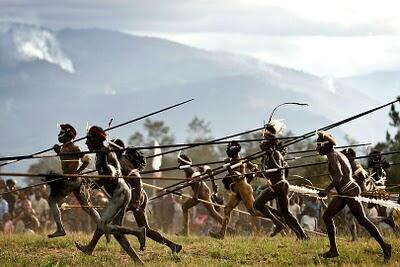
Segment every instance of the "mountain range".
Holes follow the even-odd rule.
[[[296,134],[301,134],[355,114],[391,100],[400,93],[395,71],[353,77],[337,78],[320,77],[301,71],[270,64],[250,57],[222,52],[208,51],[157,38],[140,36],[102,29],[64,29],[56,31],[34,25],[11,23],[0,23],[0,129],[2,136],[0,143],[3,155],[27,154],[52,146],[57,140],[57,123],[68,122],[76,126],[79,136],[83,135],[87,124],[96,124],[104,127],[112,117],[116,124],[191,98],[196,98],[193,102],[174,110],[155,116],[153,120],[164,120],[180,142],[187,138],[186,126],[195,115],[209,122],[214,136],[218,137],[261,126],[275,106],[284,102],[307,102],[309,107],[288,106],[280,108],[274,117],[286,120],[286,127]],[[383,140],[388,126],[388,108],[336,129],[333,132],[343,144],[345,134],[361,142]],[[111,136],[126,138],[135,131],[141,130],[141,122],[113,131]],[[17,163],[14,168],[25,168],[26,165]],[[385,75],[391,75],[390,83]],[[386,87],[392,91],[382,91]]]

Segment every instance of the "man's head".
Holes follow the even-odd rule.
[[[76,135],[76,131],[73,126],[72,126],[69,124],[60,124],[60,131],[58,135],[58,141],[61,143],[65,143],[75,139]]]
[[[26,212],[26,211],[30,211],[32,208],[31,202],[27,199],[23,199],[21,202],[21,206],[22,210]]]
[[[382,160],[382,153],[380,151],[376,150],[373,151],[369,154],[370,158],[370,160],[374,163],[380,163]]]
[[[238,155],[241,150],[241,146],[238,142],[234,141],[230,141],[232,142],[229,142],[226,149],[226,153],[229,158],[234,158],[238,157]]]
[[[16,184],[15,180],[11,179],[7,179],[6,182],[6,184],[9,189],[13,189],[14,188]]]
[[[262,132],[262,136],[266,139],[260,143],[260,148],[264,151],[270,148],[272,148],[276,146],[278,142],[277,137],[282,136],[284,124],[279,120],[274,120],[269,123],[265,125],[263,130]]]
[[[203,166],[199,166],[198,168],[201,173],[211,173],[212,171],[210,166],[208,165],[201,165]]]
[[[351,148],[346,148],[342,150],[341,153],[345,155],[349,160],[350,162],[354,161],[356,156],[356,152]]]
[[[190,157],[188,155],[179,153],[177,157],[178,161],[178,166],[185,165],[192,165],[192,161]]]
[[[115,151],[116,154],[118,158],[122,156],[123,152],[123,150],[120,150],[117,149],[124,149],[125,148],[125,144],[124,143],[121,139],[117,138],[116,138],[109,141],[109,145],[111,149],[115,149],[119,150],[117,151]]]
[[[317,134],[318,138],[317,139],[317,146],[316,150],[318,151],[320,155],[327,155],[333,148],[337,143],[335,139],[332,135],[327,132],[323,131],[318,131]]]
[[[91,150],[97,150],[101,149],[104,145],[103,142],[107,140],[107,135],[106,133],[101,127],[97,126],[92,126],[88,129],[87,134],[86,144],[90,151]]]
[[[136,168],[140,171],[144,169],[146,166],[146,159],[143,154],[142,152],[133,147],[128,147],[125,152],[125,155],[126,157],[134,166]]]

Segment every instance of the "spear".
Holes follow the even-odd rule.
[[[314,136],[316,131],[327,131],[334,128],[346,123],[364,116],[383,108],[391,105],[397,102],[400,102],[400,97],[397,99],[377,107],[366,111],[347,118],[342,120],[326,126],[309,132],[284,144],[284,146],[288,146],[304,140]]]
[[[226,136],[208,141],[208,143],[212,143],[243,135],[262,130],[266,126],[262,126],[251,130],[245,131],[239,133]],[[178,149],[167,151],[157,154],[150,156],[149,157],[149,158],[161,155],[167,154],[184,150],[198,146],[199,145],[189,145],[189,146]],[[283,103],[274,108],[274,109],[269,119],[270,121],[272,118],[272,116],[275,111],[281,106],[286,105],[292,105],[307,106],[308,104],[293,102],[286,102],[288,103]]]
[[[114,126],[108,128],[103,131],[107,131],[105,132],[112,130],[143,119],[151,116],[174,108],[185,104],[194,100],[195,99],[190,99],[180,103],[164,108],[154,112],[149,113],[137,118],[130,120]],[[40,154],[53,150],[53,148],[49,148],[32,154],[29,156],[34,156]],[[10,161],[0,164],[0,167],[3,166],[13,163],[23,159],[17,159],[15,160]],[[82,137],[74,140],[73,142],[77,142],[86,139],[86,136]]]
[[[317,129],[317,131],[323,130],[326,131],[334,128],[346,123],[364,116],[371,113],[400,101],[400,96],[398,99],[377,107],[355,115],[334,123],[328,125],[324,127]],[[199,176],[200,177],[188,182],[181,182],[174,185],[179,185],[174,189],[170,190],[166,193],[161,194],[152,198],[151,200],[155,199],[171,192],[174,192],[181,189],[191,185],[192,183],[201,181],[208,178],[212,175],[208,174],[203,177]],[[290,141],[283,144],[284,147],[295,144],[296,143],[302,141],[311,137],[316,133],[315,129],[298,137],[293,139]],[[264,155],[266,153],[262,151],[254,154],[248,157],[242,162],[245,163],[250,160],[258,158]],[[227,170],[227,168],[232,164],[228,164],[227,166],[224,165],[222,170],[218,170],[216,174],[221,173]],[[215,168],[220,169],[221,167]]]
[[[355,144],[343,146],[335,146],[336,149],[349,148],[353,147],[368,146],[373,144],[371,143],[362,143],[358,144]],[[306,150],[301,150],[291,151],[287,153],[289,154],[297,154],[302,153],[313,152],[317,150],[315,149],[310,149]]]
[[[116,148],[110,149],[106,151],[102,150],[87,150],[76,152],[66,152],[55,154],[51,154],[41,155],[37,154],[23,155],[0,157],[0,161],[13,160],[33,159],[44,158],[48,158],[64,156],[73,156],[89,154],[103,153],[116,152],[120,152],[131,149],[131,147],[127,147],[125,148]],[[139,146],[133,147],[138,150],[153,149],[163,148],[180,147],[185,147],[191,145],[197,146],[204,145],[213,145],[226,144],[233,141],[238,142],[251,142],[268,140],[264,138],[259,138],[257,139],[234,140],[228,141],[220,141],[211,143],[209,142],[180,143],[176,144],[155,145],[151,146]],[[292,139],[296,137],[281,137],[277,139],[287,140],[285,139]],[[155,155],[147,157],[147,158],[151,158]]]
[[[0,193],[0,195],[21,191],[39,186],[44,185],[64,179],[67,177],[82,177],[87,179],[96,178],[103,179],[112,178],[136,179],[139,177],[127,176],[119,176],[117,177],[109,175],[97,175],[83,176],[93,171],[80,174],[70,174],[66,175],[56,174],[25,173],[0,173],[0,176],[12,176],[17,177],[21,176],[28,177],[53,177],[54,179],[22,188],[19,188],[11,191]],[[325,160],[324,162],[310,163],[298,165],[288,166],[280,168],[271,169],[264,171],[251,172],[247,173],[248,175],[265,173],[274,172],[281,169],[292,169],[313,166],[325,164],[327,163]],[[186,181],[188,178],[180,177],[149,177],[143,176],[139,179],[150,180],[173,180]],[[292,180],[300,180],[296,177],[301,177],[301,180],[305,180],[311,184],[313,183],[306,178],[312,178],[324,176],[329,176],[329,173],[325,173],[317,175],[309,176],[305,178],[298,175],[290,175],[298,179],[290,179]],[[393,163],[389,163],[388,166],[399,165],[400,162]],[[220,180],[224,178],[224,177],[220,177],[212,179],[216,180]],[[225,177],[236,177],[240,175],[230,175]],[[400,187],[398,184],[394,184],[393,187]],[[360,156],[360,158],[369,157],[367,156]],[[202,181],[209,181],[209,179],[205,179]],[[165,190],[168,188],[161,188],[160,189]],[[400,151],[398,151],[394,153],[400,153]],[[142,171],[141,174],[145,174]],[[389,153],[395,154],[391,152]]]

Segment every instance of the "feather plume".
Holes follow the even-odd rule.
[[[325,199],[328,197],[321,198],[318,194],[319,191],[317,190],[304,187],[303,186],[289,185],[289,191],[296,193],[298,193],[304,195],[311,196],[309,197],[314,197],[320,199]]]
[[[381,206],[390,208],[399,209],[400,211],[400,204],[394,202],[389,200],[380,199],[376,199],[364,197],[359,196],[354,198],[357,199],[355,200],[362,202],[374,204]]]

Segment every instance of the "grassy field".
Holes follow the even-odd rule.
[[[352,242],[342,239],[338,241],[340,254],[339,258],[326,260],[318,257],[318,253],[324,252],[328,245],[328,239],[324,237],[312,236],[310,241],[298,241],[293,237],[276,237],[272,238],[256,237],[229,237],[224,240],[217,240],[207,237],[186,237],[170,236],[175,241],[181,243],[184,247],[178,258],[172,257],[169,249],[148,239],[146,250],[138,253],[147,266],[312,266],[316,265],[329,266],[383,266],[383,257],[381,251],[377,243],[371,239],[361,239],[356,242]],[[89,240],[90,236],[81,234],[74,234],[56,239],[48,239],[44,236],[32,235],[0,235],[0,266],[122,266],[133,265],[129,258],[120,248],[118,243],[113,240],[110,244],[106,244],[103,238],[92,256],[86,256],[75,248],[74,241],[79,241],[85,243]],[[393,247],[393,254],[390,263],[384,266],[400,266],[399,241],[395,238],[389,239]],[[134,238],[129,238],[132,244],[136,249],[139,245]]]

